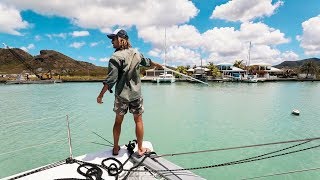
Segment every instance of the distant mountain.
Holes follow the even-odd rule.
[[[54,74],[67,75],[89,75],[93,76],[102,75],[106,75],[107,68],[93,65],[93,64],[87,62],[79,61],[73,59],[59,52],[52,50],[41,50],[39,55],[33,56],[26,52],[20,49],[14,48],[13,50],[19,54],[26,61],[23,63],[14,56],[11,53],[8,49],[0,49],[0,73],[14,74],[22,73],[23,71],[28,72],[33,71],[40,74],[42,73],[46,73],[50,71]]]
[[[23,64],[14,57],[8,49],[4,49],[0,48],[0,73],[20,73],[25,69],[25,65]],[[32,64],[32,62],[33,56],[26,52],[20,49],[14,48],[13,50],[18,54],[23,57],[28,64]]]
[[[285,61],[273,67],[275,67],[280,69],[283,68],[291,68],[289,69],[297,68],[301,66],[305,63],[311,61],[318,65],[319,67],[320,65],[320,59],[318,58],[308,58],[310,59],[306,59],[295,61]]]

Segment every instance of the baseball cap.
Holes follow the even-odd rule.
[[[127,39],[129,38],[126,31],[122,29],[116,29],[112,34],[108,34],[107,37],[110,39],[112,39],[117,36],[122,38]]]

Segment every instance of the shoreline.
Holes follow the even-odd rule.
[[[258,81],[258,83],[269,82],[302,82],[306,81],[310,82],[316,81],[320,81],[320,79],[299,79],[291,78],[289,79],[279,79],[267,80],[267,79],[263,81]],[[62,80],[62,83],[86,83],[91,82],[93,83],[98,82],[102,83],[103,80]],[[224,81],[221,79],[214,79],[206,81],[209,82],[219,82],[236,83],[247,83],[249,82],[235,81]],[[141,82],[144,83],[153,83],[151,79],[141,79]],[[176,79],[176,82],[188,82],[187,80],[183,79]],[[0,84],[5,84],[6,80],[0,80]]]

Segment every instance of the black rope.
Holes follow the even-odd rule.
[[[236,161],[232,161],[235,162],[247,161],[247,160],[259,158],[264,156],[276,153],[290,149],[304,144],[311,142],[311,140],[309,141],[303,142],[289,147],[285,148],[275,151],[274,151],[260,155],[244,159]]]
[[[270,143],[258,144],[253,145],[249,145],[234,147],[227,148],[213,149],[197,151],[188,152],[176,153],[168,154],[158,155],[155,157],[154,158],[169,156],[175,156],[179,155],[194,154],[199,153],[212,152],[221,151],[230,150],[239,149],[248,148],[264,146],[274,145],[278,144],[282,144],[298,142],[303,142],[307,141],[320,140],[320,137],[316,137],[314,138],[308,138],[296,140],[283,141]]]
[[[99,180],[100,180],[102,179],[102,175],[103,173],[101,169],[95,165],[93,165],[90,163],[83,163],[85,164],[81,164],[77,169],[77,172],[81,175],[87,178],[94,180],[94,179]],[[85,172],[84,172],[80,169],[84,167],[88,170]],[[91,178],[94,177],[96,178]]]
[[[130,173],[134,171],[134,169],[138,168],[143,163],[148,156],[149,158],[151,154],[155,152],[148,152],[150,153],[145,153],[144,157],[143,158],[139,163],[128,170],[125,171],[129,171],[128,172],[124,178],[124,180],[127,179],[130,174]],[[145,173],[145,170],[144,171]]]
[[[253,159],[249,158],[243,159],[244,160],[232,161],[230,162],[213,165],[197,167],[189,168],[184,168],[168,170],[152,170],[150,171],[157,172],[170,172],[181,171],[192,170],[205,169],[219,167],[233,165],[246,163],[256,161],[272,158],[285,155],[291,154],[307,150],[320,147],[320,145],[316,145],[318,146],[313,146],[311,147],[298,150],[289,152],[266,157]]]
[[[128,145],[126,145],[128,151],[130,155],[129,156],[123,163],[117,159],[113,157],[110,157],[105,159],[101,162],[101,166],[100,164],[91,163],[75,159],[74,161],[81,165],[86,164],[87,166],[91,166],[94,170],[94,172],[95,172],[99,173],[101,171],[96,170],[101,168],[107,171],[109,176],[114,176],[117,180],[119,175],[119,174],[124,171],[123,167],[130,159],[131,158],[134,151],[135,145],[137,141],[135,140],[131,141],[133,142],[129,141]],[[106,164],[107,161],[111,161],[110,165],[108,167]],[[82,175],[87,174],[85,175],[90,174],[89,169],[86,173],[82,173]],[[92,177],[92,176],[93,175],[89,176]],[[78,172],[80,173],[79,170]]]

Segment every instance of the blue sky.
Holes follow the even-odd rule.
[[[146,56],[162,64],[165,58],[167,64],[171,66],[186,65],[199,65],[202,59],[203,63],[212,62],[216,64],[224,62],[232,63],[236,60],[242,60],[248,64],[249,45],[250,41],[252,45],[250,52],[250,63],[266,62],[275,65],[287,60],[293,61],[313,57],[320,57],[320,0],[303,1],[299,0],[235,0],[231,1],[223,0],[160,0],[72,0],[64,1],[60,0],[50,1],[28,0],[0,0],[0,41],[12,47],[21,48],[33,55],[38,55],[40,50],[47,49],[58,51],[77,60],[86,61],[99,66],[106,66],[110,56],[113,51],[110,41],[105,35],[120,27],[127,30],[133,47],[137,48]],[[164,52],[166,42],[167,53]]]

